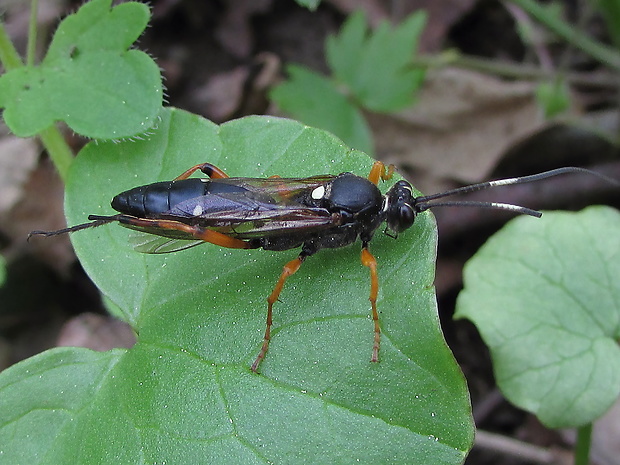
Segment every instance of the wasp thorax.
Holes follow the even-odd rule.
[[[380,210],[381,202],[381,194],[379,190],[373,183],[366,179],[349,173],[343,173],[336,177],[331,183],[328,190],[329,209],[332,211],[343,211],[354,214],[376,213]]]

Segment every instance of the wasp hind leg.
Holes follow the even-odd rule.
[[[361,260],[363,265],[368,267],[370,271],[371,285],[369,300],[370,300],[372,309],[372,315],[374,326],[374,338],[371,362],[378,362],[379,358],[380,340],[381,332],[379,324],[379,320],[376,303],[379,287],[377,269],[377,263],[375,258],[368,249],[367,244],[364,243],[361,254]]]
[[[277,301],[287,279],[292,275],[297,272],[302,264],[309,254],[302,251],[296,259],[290,261],[284,266],[281,274],[271,294],[267,299],[268,305],[266,324],[266,328],[262,345],[258,355],[251,367],[252,372],[257,372],[259,365],[265,357],[269,347],[271,327],[272,325],[272,312],[273,304]]]
[[[229,177],[225,172],[214,165],[207,163],[204,163],[193,166],[180,175],[174,179],[176,181],[183,180],[188,178],[195,172],[199,170],[208,176],[213,179],[220,179]]]
[[[97,227],[112,222],[117,221],[119,215],[109,216],[94,216],[92,215],[88,218],[94,221],[89,223],[85,223],[57,230],[51,231],[46,231],[36,230],[32,231],[28,234],[27,241],[29,241],[32,236],[37,235],[48,237],[55,236],[78,231],[89,228]]]
[[[385,181],[391,179],[395,170],[395,166],[391,164],[386,167],[384,163],[380,161],[375,161],[368,176],[368,180],[377,185],[380,179]]]

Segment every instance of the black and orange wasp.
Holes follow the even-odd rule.
[[[376,161],[371,169],[367,179],[347,172],[336,175],[321,175],[304,178],[283,178],[276,176],[263,178],[228,177],[222,170],[209,163],[197,164],[171,181],[159,182],[134,188],[119,194],[113,198],[111,205],[119,214],[108,216],[89,215],[90,222],[54,231],[32,231],[31,235],[53,236],[116,222],[125,227],[148,234],[135,247],[139,252],[160,254],[177,251],[207,242],[226,248],[271,250],[280,251],[301,247],[299,255],[285,265],[272,292],[268,297],[266,326],[262,346],[251,368],[255,373],[268,351],[272,324],[272,306],[277,301],[287,279],[298,270],[305,259],[322,249],[343,247],[360,240],[362,246],[361,261],[370,271],[370,296],[374,333],[371,362],[378,362],[381,332],[376,304],[379,286],[376,260],[367,247],[381,223],[386,222],[386,233],[394,237],[412,226],[417,215],[431,208],[443,206],[468,206],[508,210],[515,213],[541,217],[540,212],[516,205],[492,202],[434,201],[445,197],[493,187],[533,182],[561,174],[579,172],[592,174],[617,184],[614,180],[584,168],[566,167],[528,176],[483,182],[432,195],[415,197],[410,182],[399,180],[383,195],[377,186],[380,180],[390,180],[395,168]],[[206,174],[209,178],[189,178],[196,170]]]

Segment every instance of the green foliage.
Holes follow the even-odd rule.
[[[516,30],[524,44],[530,47],[534,47],[541,43],[550,42],[556,37],[552,34],[544,34],[550,32],[546,29],[541,29],[537,24],[523,18],[516,16]],[[546,18],[549,22],[569,24],[565,22],[565,6],[561,3],[554,0],[544,5],[536,1],[536,5],[540,8],[542,17]]]
[[[320,0],[296,0],[297,3],[302,6],[312,11],[316,10],[316,9],[320,3]]]
[[[609,46],[591,38],[586,34],[567,22],[563,21],[558,13],[558,8],[553,5],[560,5],[556,2],[549,5],[542,4],[536,0],[511,0],[511,2],[521,8],[534,19],[540,22],[551,32],[555,34],[560,38],[578,48],[583,52],[598,60],[606,66],[618,71],[620,70],[620,54],[616,48]],[[609,10],[617,13],[617,6]],[[609,0],[609,3],[617,3],[617,0]],[[600,0],[605,4],[607,0]]]
[[[143,133],[155,124],[162,101],[161,78],[157,64],[144,52],[128,49],[144,30],[149,18],[149,8],[142,3],[130,2],[111,8],[111,0],[94,0],[83,5],[77,13],[69,16],[59,25],[45,58],[39,66],[22,66],[11,70],[0,77],[0,107],[4,108],[3,118],[13,133],[19,136],[32,136],[58,121],[63,121],[77,133],[92,138],[117,139]]]
[[[542,108],[545,118],[549,119],[565,111],[569,108],[571,100],[570,91],[568,86],[565,80],[559,78],[552,81],[544,82],[539,83],[536,89],[536,98],[538,103]]]
[[[465,269],[465,287],[457,302],[457,317],[470,319],[476,324],[492,354],[497,382],[504,395],[513,403],[536,414],[549,427],[565,427],[585,425],[597,418],[616,400],[620,392],[620,350],[616,341],[620,338],[618,323],[620,316],[620,289],[616,283],[620,274],[620,215],[616,210],[605,207],[591,207],[579,213],[547,212],[540,221],[525,216],[513,220],[481,248]]]
[[[363,13],[359,12],[347,19],[339,35],[329,38],[326,44],[327,60],[334,74],[334,78],[326,78],[314,72],[298,66],[289,67],[290,79],[272,90],[271,97],[284,111],[309,124],[331,131],[343,139],[347,144],[370,153],[372,149],[371,135],[361,113],[361,108],[379,112],[393,112],[408,106],[413,102],[416,91],[422,83],[424,70],[412,68],[418,40],[425,23],[426,15],[422,10],[408,17],[399,27],[392,28],[384,22],[370,34]]]
[[[3,284],[6,278],[6,264],[4,259],[1,255],[0,258],[0,286]]]
[[[113,224],[79,232],[71,237],[84,268],[126,321],[130,322],[139,336],[135,348],[98,354],[82,349],[57,349],[27,360],[0,374],[0,443],[6,463],[50,464],[65,463],[344,463],[461,464],[473,440],[473,427],[465,382],[440,332],[433,288],[436,229],[428,212],[396,241],[379,233],[372,244],[382,284],[378,300],[383,334],[380,364],[369,363],[373,336],[368,304],[369,271],[359,263],[359,246],[323,251],[307,260],[299,272],[290,278],[275,309],[272,344],[259,376],[248,370],[261,345],[267,297],[284,263],[297,253],[221,249],[209,244],[173,254],[148,256],[134,252],[127,242],[131,231]],[[156,133],[147,141],[89,144],[79,155],[68,176],[66,209],[70,224],[84,221],[88,214],[110,214],[108,199],[123,189],[175,177],[191,165],[208,160],[232,175],[259,177],[272,175],[299,176],[348,171],[367,175],[372,160],[327,133],[292,121],[265,117],[249,117],[218,126],[183,111],[164,110]]]
[[[606,22],[609,33],[616,47],[620,47],[620,3],[616,0],[598,0],[594,2]]]
[[[417,47],[417,43],[426,21],[426,12],[420,11],[410,16],[396,28],[391,29],[386,21],[381,24],[369,35],[365,18],[361,11],[347,19],[339,34],[328,38],[326,45],[327,60],[337,79],[345,84],[356,100],[369,110],[380,112],[390,112],[402,109],[413,103],[414,93],[420,85],[424,76],[424,70],[412,68],[412,61]]]

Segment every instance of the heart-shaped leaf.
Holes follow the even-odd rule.
[[[620,337],[620,289],[618,282],[620,271],[620,215],[616,210],[605,207],[591,207],[579,213],[546,212],[540,220],[524,217],[514,219],[482,247],[466,266],[464,276],[465,286],[458,299],[456,317],[470,319],[476,324],[492,354],[497,384],[511,402],[537,415],[543,423],[551,427],[580,426],[592,422],[613,404],[620,392],[620,349],[617,342]]]
[[[46,457],[72,457],[62,463],[346,463],[461,464],[474,437],[465,382],[441,336],[432,288],[436,231],[431,215],[424,213],[413,228],[395,240],[379,233],[371,245],[378,262],[381,286],[378,302],[382,332],[381,363],[370,363],[373,336],[369,302],[369,273],[359,259],[359,247],[325,250],[307,259],[299,272],[290,278],[275,307],[271,347],[258,375],[248,369],[260,347],[265,325],[266,299],[285,263],[299,251],[276,252],[221,249],[211,244],[160,256],[138,254],[127,242],[130,231],[112,224],[73,234],[73,243],[85,269],[138,334],[138,345],[123,353],[93,355],[84,350],[61,354],[71,360],[92,357],[95,372],[76,388],[72,379],[81,377],[78,363],[66,368],[64,387],[47,379],[65,367],[56,351],[36,358],[40,365],[49,360],[49,372],[32,370],[32,361],[21,363],[0,377],[0,396],[22,394],[24,383],[38,384],[38,396],[0,413],[0,444],[10,443],[12,463],[54,463]],[[118,192],[145,183],[172,179],[192,165],[209,160],[233,176],[305,176],[346,171],[366,175],[372,163],[366,155],[349,149],[331,135],[293,121],[264,117],[250,117],[217,126],[187,112],[165,110],[156,133],[149,140],[132,143],[88,145],[73,164],[68,183],[67,210],[70,222],[82,222],[88,214],[110,214],[109,199]],[[44,441],[38,434],[23,435],[31,425],[27,412],[45,409],[50,420],[57,411],[60,426],[46,428]],[[49,408],[45,387],[80,397],[80,402]],[[39,460],[24,460],[17,450],[30,449],[30,442],[38,442]]]

